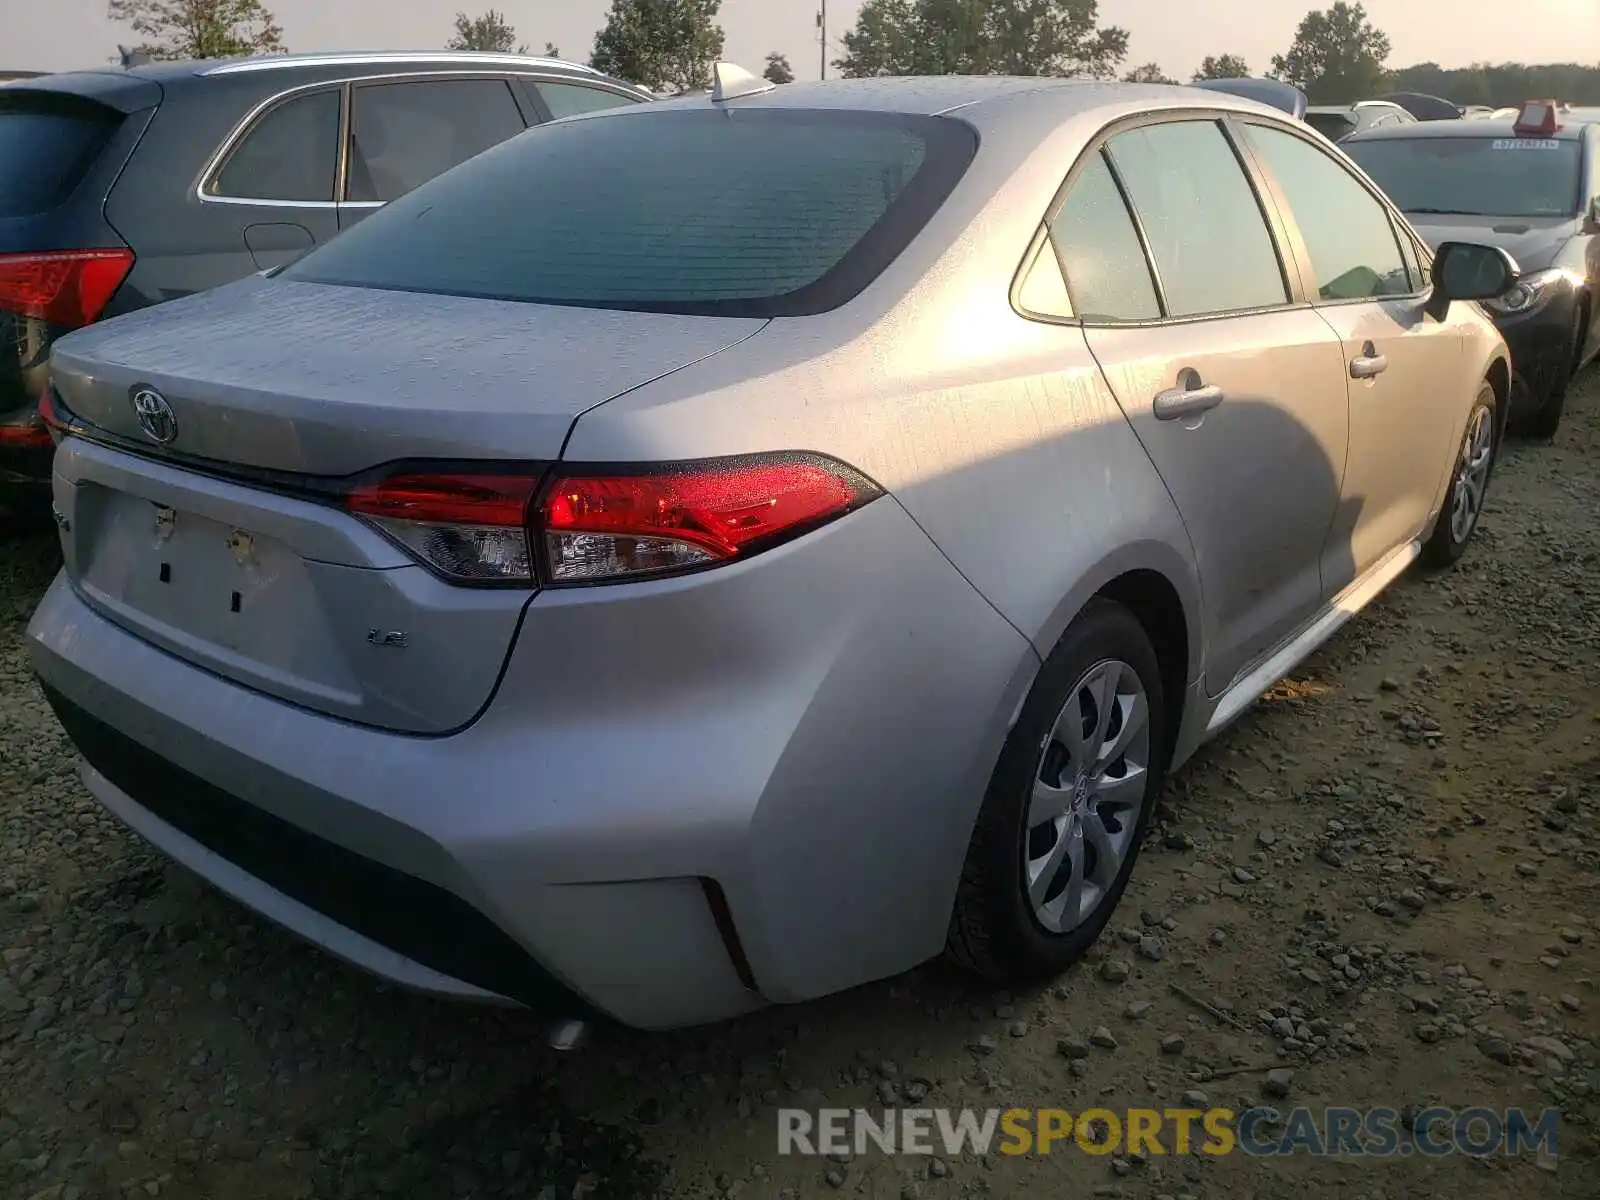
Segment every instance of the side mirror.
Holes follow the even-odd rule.
[[[1509,290],[1521,279],[1520,268],[1512,256],[1502,248],[1462,242],[1446,242],[1436,252],[1432,269],[1433,289],[1427,308],[1428,314],[1439,320],[1445,319],[1452,301],[1475,301],[1491,299]]]
[[[1600,234],[1600,197],[1595,197],[1590,203],[1585,216],[1585,232],[1589,234]]]

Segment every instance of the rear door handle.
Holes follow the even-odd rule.
[[[1371,380],[1387,369],[1387,357],[1377,352],[1373,342],[1368,342],[1363,346],[1361,354],[1351,360],[1349,368],[1351,378],[1359,380]]]
[[[1162,391],[1154,397],[1153,406],[1154,415],[1158,420],[1169,421],[1202,414],[1221,404],[1225,398],[1224,390],[1216,385],[1202,385],[1188,388],[1173,388]]]

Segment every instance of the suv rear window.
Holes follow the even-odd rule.
[[[296,263],[282,277],[313,282],[590,307],[739,316],[798,316],[837,307],[868,285],[917,234],[963,174],[978,145],[971,126],[946,118],[871,112],[685,109],[647,111],[641,106],[614,114],[538,127],[419,187]]]
[[[1305,122],[1331,141],[1337,141],[1355,130],[1358,122],[1352,117],[1339,113],[1306,113]]]
[[[121,115],[94,102],[64,95],[29,93],[13,85],[0,93],[0,218],[27,216],[49,211],[66,199],[98,158],[121,123]]]

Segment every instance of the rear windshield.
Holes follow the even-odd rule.
[[[23,92],[13,84],[0,91],[0,218],[27,216],[49,211],[65,200],[96,160],[121,122],[120,115],[96,103],[71,97]]]
[[[1336,141],[1353,131],[1356,127],[1355,118],[1339,113],[1324,113],[1308,112],[1305,116],[1306,122],[1328,139]]]
[[[1345,142],[1342,148],[1382,187],[1403,211],[1507,217],[1549,217],[1574,215],[1578,210],[1580,147],[1579,141],[1485,135],[1477,137],[1387,138]]]
[[[544,126],[512,139],[405,195],[284,271],[285,279],[576,306],[739,316],[789,316],[824,311],[845,302],[872,281],[914,237],[961,177],[976,150],[976,132],[952,119],[869,112],[713,109],[630,110]]]

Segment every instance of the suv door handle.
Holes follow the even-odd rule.
[[[1221,404],[1225,398],[1224,390],[1216,385],[1201,385],[1197,376],[1184,382],[1192,382],[1195,386],[1184,388],[1171,388],[1158,393],[1153,400],[1153,413],[1158,420],[1169,421],[1202,414]]]
[[[1351,379],[1371,380],[1387,369],[1387,356],[1377,353],[1375,345],[1369,341],[1363,346],[1361,354],[1350,361],[1349,368]]]

